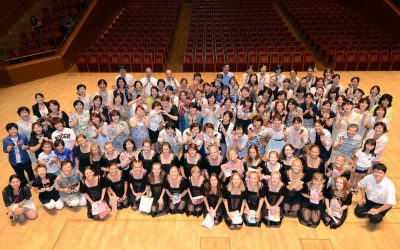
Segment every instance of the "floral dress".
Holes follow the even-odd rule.
[[[81,134],[87,136],[85,137],[89,138],[88,127],[89,120],[90,118],[89,111],[87,110],[83,110],[81,114],[78,113],[74,111],[75,112],[71,112],[70,118],[70,122],[73,123],[77,122],[73,130],[77,136]]]
[[[116,123],[112,122],[109,124],[107,129],[108,137],[111,138],[117,134],[118,133],[120,134],[112,140],[112,142],[115,150],[119,152],[123,151],[123,144],[126,139],[128,139],[129,133],[129,128],[128,124],[124,121],[119,121],[119,123]]]

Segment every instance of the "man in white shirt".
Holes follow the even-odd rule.
[[[359,188],[360,186],[361,199],[355,209],[355,215],[360,218],[368,217],[370,219],[370,223],[377,224],[381,222],[383,218],[386,214],[396,203],[396,191],[393,182],[386,177],[387,168],[383,163],[378,163],[373,166],[373,174],[368,175],[363,178],[358,184]]]
[[[166,77],[165,82],[166,83],[165,87],[170,86],[173,88],[174,92],[179,88],[179,86],[178,82],[173,76],[172,71],[168,69],[165,73]]]
[[[116,81],[118,77],[120,77],[124,78],[126,82],[129,87],[133,85],[134,83],[134,79],[132,75],[131,74],[127,74],[125,67],[121,66],[119,72],[121,73],[115,77]]]
[[[152,69],[149,67],[148,66],[145,70],[145,74],[146,76],[140,79],[141,84],[142,82],[143,87],[145,90],[147,95],[150,96],[151,94],[151,87],[156,86],[157,86],[157,79],[153,77],[152,76]]]
[[[229,71],[230,69],[229,64],[227,64],[223,66],[223,70],[224,71],[220,72],[223,76],[222,83],[225,85],[229,85],[229,81],[234,75],[233,73]]]
[[[54,144],[55,140],[60,139],[64,141],[65,145],[65,147],[71,150],[72,151],[75,145],[76,136],[74,131],[72,129],[68,128],[64,128],[63,121],[62,119],[57,117],[58,118],[54,118],[53,122],[53,126],[57,129],[52,133],[52,140]]]

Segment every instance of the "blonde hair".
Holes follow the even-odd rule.
[[[232,182],[234,177],[236,176],[238,177],[240,181],[239,188],[241,192],[245,191],[245,188],[242,178],[241,178],[239,173],[235,172],[236,173],[232,173],[230,180],[230,181],[227,186],[227,190],[230,192],[232,192],[233,186]]]
[[[191,172],[192,174],[196,172],[199,173],[200,173],[200,168],[198,166],[194,166],[193,168],[192,166]]]

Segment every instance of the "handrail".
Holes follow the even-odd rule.
[[[400,8],[393,3],[392,0],[385,0],[386,3],[399,15],[400,15]]]
[[[19,3],[15,4],[14,8],[10,11],[8,13],[1,21],[0,19],[0,24],[4,22],[12,13],[13,15],[13,12],[26,0],[20,0]]]

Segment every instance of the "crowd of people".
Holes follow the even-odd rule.
[[[287,76],[282,73],[282,68],[279,64],[271,75],[263,64],[257,74],[251,67],[241,76],[235,76],[226,64],[213,82],[205,82],[197,71],[191,79],[175,79],[171,70],[165,71],[165,79],[154,79],[151,68],[147,68],[143,79],[135,80],[122,66],[111,91],[103,78],[98,81],[98,89],[93,95],[87,94],[85,85],[78,84],[72,113],[66,114],[56,99],[46,101],[42,93],[35,94],[36,104],[31,108],[21,107],[16,110],[21,120],[6,125],[8,136],[3,139],[3,151],[8,154],[10,164],[15,172],[2,192],[9,219],[22,221],[37,218],[37,210],[30,191],[38,193],[39,201],[48,209],[63,209],[64,204],[70,207],[87,206],[87,217],[97,219],[100,204],[105,203],[115,209],[131,208],[136,211],[151,197],[148,215],[159,216],[169,213],[209,218],[215,226],[223,221],[232,229],[240,229],[242,225],[279,227],[285,217],[296,217],[304,226],[317,227],[321,221],[332,229],[344,224],[354,194],[360,193],[361,197],[355,208],[355,216],[368,217],[371,224],[379,223],[396,202],[394,183],[386,177],[387,167],[380,161],[388,140],[387,134],[392,118],[392,96],[386,93],[381,95],[379,86],[373,86],[368,92],[359,87],[360,78],[354,76],[349,84],[342,85],[339,75],[326,68],[321,77],[315,68],[310,67],[304,77],[299,77],[293,67]]]

